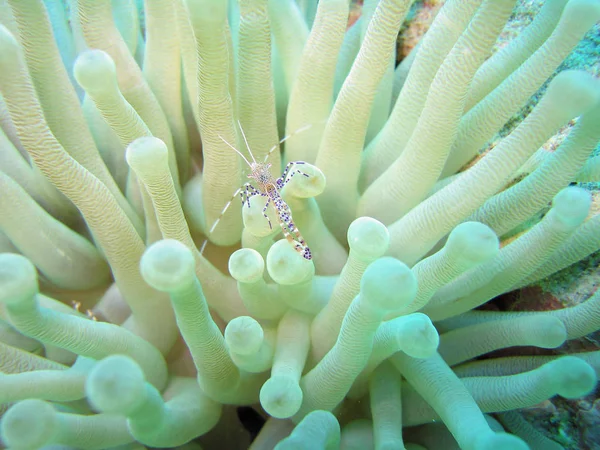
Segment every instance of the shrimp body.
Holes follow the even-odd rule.
[[[293,222],[291,210],[287,204],[283,199],[274,184],[269,184],[266,188],[266,193],[272,203],[277,215],[277,219],[284,236],[297,252],[301,254],[305,259],[310,260],[312,256],[310,249],[306,244],[300,232]]]
[[[306,244],[300,232],[293,222],[291,210],[280,194],[281,189],[290,181],[292,177],[298,174],[308,177],[310,176],[298,169],[290,170],[296,165],[305,164],[301,161],[291,162],[287,164],[281,176],[276,180],[270,172],[271,164],[266,162],[269,155],[278,147],[275,146],[269,150],[263,162],[257,162],[249,146],[240,124],[241,132],[251,157],[251,162],[236,148],[220,136],[219,137],[241,157],[251,169],[248,178],[255,180],[256,188],[250,183],[246,183],[235,192],[232,198],[225,206],[220,215],[209,230],[209,234],[213,232],[222,217],[231,204],[232,200],[239,194],[242,201],[242,207],[246,205],[250,207],[249,198],[258,195],[268,198],[263,210],[263,215],[272,229],[270,220],[266,213],[270,203],[275,210],[278,222],[285,238],[302,257],[308,260],[312,260],[312,254],[310,249]],[[200,251],[204,250],[207,241],[206,239]],[[278,142],[282,144],[290,135]]]

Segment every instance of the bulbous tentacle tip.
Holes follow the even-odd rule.
[[[118,89],[117,84],[116,66],[113,60],[109,54],[99,49],[92,49],[82,52],[77,58],[73,67],[73,74],[76,80],[85,91],[93,95],[102,93],[108,90]]]
[[[256,320],[249,316],[240,316],[232,320],[227,324],[224,335],[226,343],[231,351],[238,354],[250,355],[258,352],[264,340],[264,332],[262,327]]]
[[[0,256],[0,301],[9,305],[19,303],[31,298],[37,294],[39,290],[36,268],[27,258],[19,254],[7,253],[2,253]]]
[[[385,310],[392,310],[400,308],[406,305],[413,300],[417,290],[417,281],[413,272],[403,262],[391,257],[382,257],[370,264],[367,268],[361,280],[360,287],[361,296],[365,297],[371,304]]]
[[[246,205],[242,205],[242,217],[244,225],[252,235],[259,237],[264,237],[272,235],[280,231],[277,220],[277,214],[274,209],[270,206],[265,209],[266,204],[268,197],[256,195],[249,198],[250,208]],[[267,218],[264,217],[266,213]]]
[[[351,249],[356,256],[362,259],[369,260],[373,260],[383,255],[387,250],[389,246],[390,238],[388,229],[384,224],[373,218],[364,216],[356,219],[350,224],[347,234],[348,243]]]
[[[559,73],[549,84],[547,93],[543,98],[562,110],[570,117],[578,116],[594,107],[600,100],[600,82],[591,74],[581,70],[566,70]]]
[[[565,227],[570,229],[579,226],[586,218],[590,210],[592,198],[590,193],[584,189],[575,186],[571,186],[563,189],[556,194],[552,202],[553,207],[551,211],[554,215]]]
[[[528,319],[528,323],[532,328],[534,327],[540,330],[544,330],[543,336],[541,335],[535,335],[531,345],[535,345],[544,348],[556,348],[562,345],[566,341],[568,336],[566,327],[562,321],[556,317],[542,315],[540,316],[533,316]]]
[[[446,243],[445,247],[447,251],[460,256],[462,258],[467,258],[474,263],[488,261],[499,252],[500,244],[499,239],[493,230],[485,224],[477,222],[463,222],[454,228],[450,234]]]
[[[414,358],[418,358],[423,359],[432,356],[439,346],[439,335],[429,317],[421,313],[414,313],[402,318],[405,320],[402,334],[398,337],[400,346],[405,353]]]
[[[587,395],[594,390],[598,382],[598,378],[592,366],[585,361],[574,356],[564,356],[550,363],[553,369],[556,373],[554,380],[557,384],[557,394],[568,399],[575,399]]]
[[[148,248],[142,257],[140,263],[141,274],[145,281],[152,287],[157,290],[164,292],[173,292],[178,290],[184,288],[194,281],[195,275],[195,259],[192,251],[179,241],[169,239],[165,239],[155,243]]]
[[[144,398],[145,390],[145,377],[139,365],[129,357],[122,355],[112,355],[97,363],[88,376],[85,387],[87,396],[94,407],[103,412],[110,413],[128,414],[136,408]]]
[[[36,399],[28,399],[17,403],[10,408],[4,415],[0,424],[0,435],[4,444],[10,448],[41,448],[50,442],[57,430],[59,423],[56,411],[50,404],[42,400]]]
[[[274,376],[267,380],[263,385],[260,391],[260,400],[261,404],[267,413],[276,418],[281,419],[285,419],[291,417],[299,411],[303,398],[303,393],[297,381],[285,376]]]
[[[597,0],[572,0],[567,3],[563,12],[564,20],[576,25],[584,29],[590,28],[600,20],[600,2]]]
[[[267,269],[270,276],[276,283],[284,285],[292,285],[304,281],[314,273],[314,263],[310,260],[303,258],[287,241],[282,239],[276,242],[269,250],[267,257]]]
[[[297,162],[289,173],[295,174],[289,180],[283,189],[282,192],[284,196],[289,195],[300,198],[309,198],[318,196],[325,190],[326,184],[326,179],[324,174],[318,167],[308,163],[302,162]]]
[[[144,136],[133,141],[126,149],[126,159],[128,164],[134,171],[139,172],[152,171],[159,164],[168,164],[168,150],[166,145],[161,139],[151,136]]]
[[[265,263],[263,257],[256,250],[248,248],[244,248],[238,250],[231,255],[229,259],[228,268],[230,273],[233,278],[240,282],[250,283],[255,282],[262,278],[264,271]]]

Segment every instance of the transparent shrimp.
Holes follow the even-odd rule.
[[[296,134],[308,129],[312,125],[307,125],[298,129],[293,133],[285,137],[270,149],[265,156],[263,162],[257,162],[251,150],[241,124],[237,121],[243,138],[252,160],[251,162],[236,148],[220,136],[223,141],[238,154],[250,168],[249,178],[255,181],[256,187],[249,182],[240,187],[226,204],[219,216],[210,228],[208,235],[212,234],[219,222],[230,206],[235,196],[240,195],[242,202],[242,208],[245,204],[250,208],[250,198],[257,195],[268,198],[262,212],[272,230],[272,224],[267,214],[267,210],[270,204],[275,210],[277,219],[284,236],[297,252],[308,261],[312,258],[311,252],[300,232],[293,222],[291,210],[280,194],[281,189],[296,175],[310,176],[295,167],[306,163],[302,161],[289,162],[285,167],[281,176],[277,179],[270,173],[271,163],[267,163],[269,156],[282,143]],[[203,252],[208,240],[203,243],[200,251]]]

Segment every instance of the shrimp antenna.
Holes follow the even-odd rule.
[[[239,119],[238,121],[238,125],[244,140],[247,148],[254,162],[255,164],[256,162],[256,160],[250,148],[248,141],[241,125],[241,123]]]
[[[297,134],[301,133],[311,128],[314,125],[311,123],[308,124],[299,128],[293,132],[289,134],[284,137],[268,151],[265,157],[263,162],[266,162],[268,158],[271,154],[278,146]]]
[[[248,166],[252,167],[251,164],[245,157],[242,153],[227,141],[220,135],[217,136],[226,144],[231,148],[238,154],[239,154],[248,165]]]

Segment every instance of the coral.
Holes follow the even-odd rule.
[[[398,42],[397,57],[401,60],[405,58],[414,48],[422,38],[427,31],[443,4],[445,0],[426,0],[422,1],[417,1],[413,4],[412,9],[400,33]]]
[[[595,195],[583,188],[598,180],[598,156],[590,158],[600,138],[600,82],[588,72],[558,67],[600,17],[599,0],[547,0],[526,29],[504,45],[497,45],[517,0],[451,0],[426,3],[440,10],[408,57],[395,67],[398,34],[412,8],[412,0],[365,0],[359,19],[349,0],[128,0],[0,1],[0,438],[8,448],[246,448],[259,449],[440,448],[489,449],[560,448],[558,436],[545,436],[518,412],[552,398],[577,399],[594,391],[600,371],[600,350],[561,354],[554,350],[600,329],[600,291],[566,309],[554,299],[549,309],[531,303],[532,288],[520,291],[525,306],[499,311],[497,297],[536,283],[600,250],[600,217]],[[593,425],[598,404],[588,400],[584,421]],[[536,92],[540,100],[517,121],[514,117]],[[255,185],[246,185],[249,164],[258,167]],[[545,145],[566,124],[573,124],[567,136]],[[510,351],[535,346],[535,354]]]

